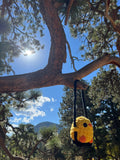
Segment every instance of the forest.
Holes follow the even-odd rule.
[[[120,75],[119,71],[120,63],[120,4],[119,0],[36,0],[2,0],[0,3],[0,83],[0,160],[51,160],[75,160],[79,159],[84,160],[120,160],[120,104]],[[37,89],[57,85],[64,85],[64,93],[60,106],[58,115],[60,119],[61,130],[58,133],[57,128],[53,127],[44,128],[37,133],[35,133],[33,124],[20,124],[17,128],[10,123],[10,118],[12,117],[11,106],[18,110],[26,107],[26,103],[32,100],[35,101],[42,95]],[[94,131],[94,140],[91,147],[77,147],[71,140],[69,135],[71,124],[73,121],[73,115],[74,81],[79,79],[77,86],[77,116],[85,114],[84,111],[81,93],[83,91],[85,100],[85,104],[87,111],[87,115],[92,123]],[[47,43],[50,43],[50,49],[48,52],[49,55],[47,64],[44,68],[40,68],[36,71],[17,75],[12,67],[12,63],[22,54],[27,55],[25,49],[30,50],[34,54],[41,51]],[[80,40],[79,53],[72,53],[71,46],[66,36],[65,27],[70,30],[70,36],[75,39],[77,38]],[[67,63],[67,58],[69,55],[73,72],[63,73],[63,64]],[[46,32],[45,33],[46,27],[49,32],[51,40],[45,44],[41,44],[41,38],[45,36]],[[83,79],[94,71],[98,71],[96,75],[92,80],[90,84]],[[81,68],[81,63],[85,60],[90,62]],[[12,135],[8,135],[9,129],[12,129]]]

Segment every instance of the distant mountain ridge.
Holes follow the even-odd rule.
[[[46,122],[42,122],[38,124],[35,126],[34,127],[35,132],[37,132],[38,133],[41,128],[46,127],[51,127],[56,126],[54,127],[58,128],[59,131],[59,126],[60,128],[59,124],[53,123],[54,122],[44,121]]]

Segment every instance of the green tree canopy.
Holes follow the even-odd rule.
[[[109,88],[108,87],[107,85],[102,88],[103,81],[104,83],[108,83],[108,79],[106,82],[103,75],[101,72],[92,82],[92,84],[89,88],[84,94],[85,94],[85,100],[87,109],[88,117],[91,121],[93,125],[94,129],[94,139],[93,148],[90,148],[89,151],[86,152],[78,147],[74,147],[76,146],[71,143],[70,135],[69,137],[70,132],[70,128],[73,121],[73,90],[66,87],[64,89],[65,92],[61,106],[59,110],[60,120],[61,124],[63,127],[60,134],[61,140],[64,146],[64,150],[68,159],[73,159],[73,157],[82,155],[85,159],[89,158],[94,157],[99,160],[100,159],[111,159],[109,158],[119,159],[119,154],[120,150],[119,146],[120,140],[119,136],[120,128],[120,122],[119,118],[120,112],[120,106],[118,102],[119,101],[114,101],[114,97],[110,96],[109,92],[105,93],[105,97],[103,98],[104,95],[101,94],[101,91],[105,91]],[[85,115],[82,112],[83,110],[81,102],[81,95],[78,89],[77,95],[78,99],[77,100],[77,116]],[[99,86],[100,87],[96,86],[96,81]],[[118,92],[118,96],[116,92],[116,98],[117,96],[118,98],[119,94]],[[105,74],[109,74],[110,72],[109,71]]]
[[[101,153],[105,153],[104,154],[105,157],[119,159],[119,155],[120,149],[119,145],[120,141],[119,135],[120,129],[120,121],[119,117],[120,113],[120,108],[119,89],[119,77],[120,77],[119,73],[115,70],[107,71],[104,70],[99,73],[97,77],[93,79],[92,84],[90,87],[89,94],[90,97],[93,104],[92,113],[93,111],[94,117],[93,115],[94,120],[95,130],[95,134],[96,140],[95,138],[96,144],[97,149],[98,147],[98,152],[100,159],[101,157]],[[100,136],[99,133],[102,135],[104,136],[102,136]],[[105,138],[103,139],[102,137],[103,137]]]

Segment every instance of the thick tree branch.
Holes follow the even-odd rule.
[[[120,66],[120,58],[111,56],[107,54],[98,59],[90,63],[76,72],[71,73],[67,74],[62,74],[61,77],[61,81],[63,84],[64,85],[68,86],[73,88],[74,87],[73,84],[75,83],[73,83],[76,79],[80,80],[88,75],[94,71],[104,66],[105,65],[110,64],[114,64],[118,66],[119,68]],[[86,89],[87,86],[84,84],[79,82],[78,84],[78,88],[81,89]]]
[[[1,93],[6,92],[13,92],[24,91],[29,89],[46,87],[50,86],[59,85],[65,85],[71,87],[73,87],[74,81],[75,80],[77,79],[80,80],[94,71],[103,66],[109,64],[114,64],[120,67],[120,58],[111,56],[110,55],[106,55],[92,62],[76,72],[71,73],[67,74],[57,73],[59,74],[54,74],[51,69],[47,68],[31,73],[20,75],[13,76],[3,77],[0,78],[0,91]],[[87,86],[81,82],[79,82],[78,87],[78,88],[82,89],[86,89]]]
[[[62,65],[65,61],[66,63],[66,37],[63,29],[62,24],[58,15],[57,10],[54,6],[54,2],[53,4],[52,0],[40,0],[40,9],[47,26],[50,32],[51,38],[51,47],[49,57],[48,64],[47,68],[51,67],[51,69],[58,73],[61,73],[62,69]]]
[[[120,66],[120,58],[111,56],[107,54],[98,59],[92,62],[81,69],[77,72],[76,71],[75,76],[79,78],[79,79],[83,78],[94,71],[104,66],[105,65],[110,64],[114,64],[118,66],[119,68]]]

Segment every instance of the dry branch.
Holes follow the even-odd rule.
[[[75,65],[73,57],[71,51],[70,45],[68,41],[66,41],[66,43],[68,47],[69,54],[73,67],[74,71],[77,71],[75,67]]]

